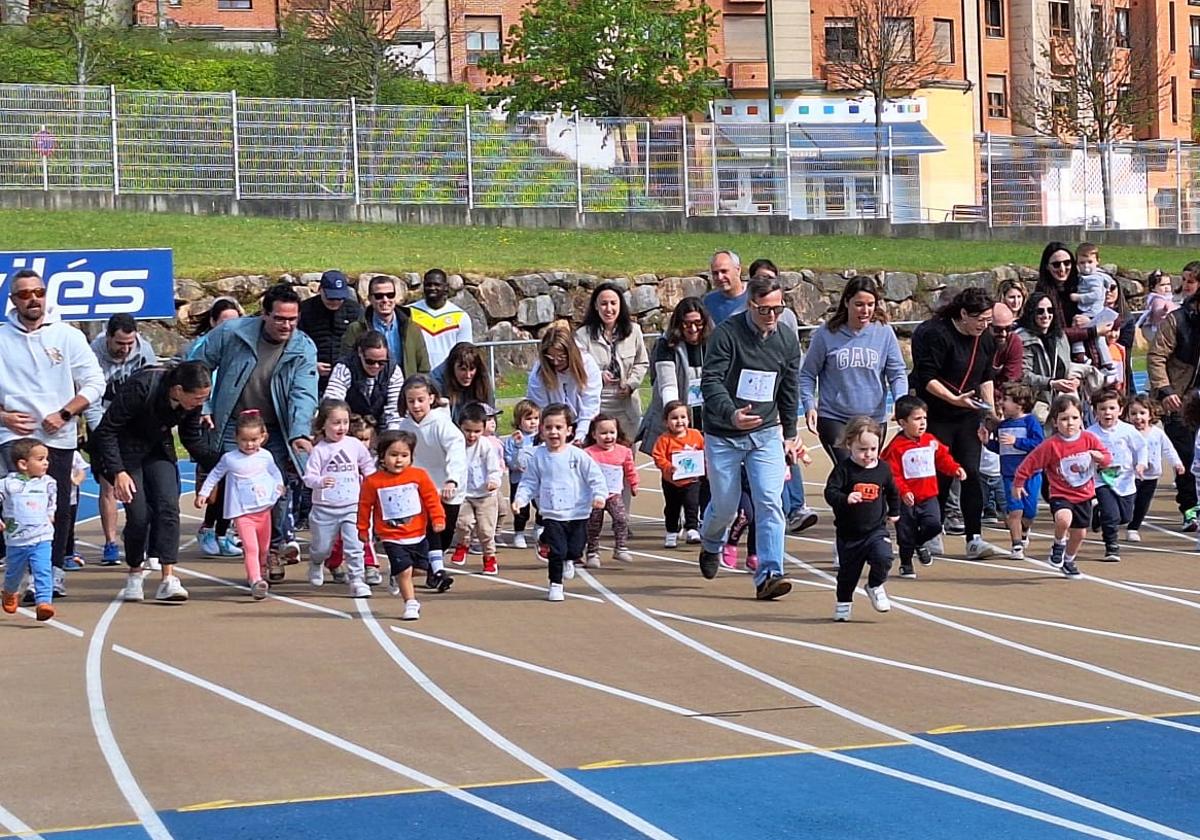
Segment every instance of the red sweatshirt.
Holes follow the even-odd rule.
[[[916,504],[938,496],[937,472],[953,477],[961,467],[950,454],[948,448],[933,435],[927,432],[918,440],[914,440],[899,432],[887,445],[879,457],[891,467],[900,497],[912,492]]]
[[[1093,450],[1101,452],[1104,456],[1099,466],[1108,466],[1112,461],[1111,455],[1096,435],[1084,430],[1075,440],[1068,440],[1057,434],[1050,437],[1036,447],[1021,463],[1014,477],[1013,485],[1014,493],[1036,472],[1043,471],[1049,486],[1050,499],[1060,499],[1074,503],[1083,503],[1095,498],[1094,479],[1096,465],[1088,452]]]

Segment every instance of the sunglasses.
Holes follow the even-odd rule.
[[[1040,315],[1053,315],[1054,311],[1053,307],[1039,307],[1035,309],[1035,314]]]
[[[362,358],[361,361],[364,366],[370,366],[375,367],[385,365],[388,359],[376,359]]]
[[[1070,268],[1073,264],[1073,260],[1063,260],[1061,261],[1051,261],[1049,264],[1050,267],[1057,268]]]
[[[773,306],[754,306],[753,308],[760,317],[767,317],[772,316],[778,318],[785,310],[787,306],[781,305],[777,305]]]
[[[29,288],[12,292],[11,297],[18,300],[25,301],[32,299],[43,299],[46,295],[46,288]]]
[[[704,325],[702,321],[686,321],[682,323],[682,329],[689,330],[702,330]]]
[[[1003,334],[1007,334],[1014,328],[1010,325],[1003,326],[999,325],[992,325],[991,330],[992,328],[993,333],[998,335]]]
[[[395,292],[391,292],[389,293],[373,293],[372,295],[373,299],[378,301],[385,300],[393,300],[397,297]]]

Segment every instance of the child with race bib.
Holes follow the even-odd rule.
[[[1133,426],[1120,419],[1124,402],[1123,396],[1116,389],[1106,389],[1092,395],[1092,405],[1096,420],[1087,430],[1098,438],[1111,456],[1111,463],[1099,473],[1100,480],[1096,485],[1096,509],[1093,513],[1092,530],[1101,529],[1105,545],[1104,561],[1120,562],[1119,527],[1131,521],[1137,493],[1136,481],[1142,479],[1147,467],[1147,446],[1144,438]]]
[[[598,465],[578,447],[570,445],[576,423],[571,408],[561,403],[552,403],[542,411],[540,429],[541,444],[532,453],[512,504],[514,514],[536,497],[544,528],[542,538],[548,549],[548,601],[564,601],[563,579],[573,579],[575,562],[582,560],[586,542],[588,521],[593,511],[604,509],[608,495],[607,485]]]
[[[389,592],[405,599],[402,620],[419,620],[421,606],[415,595],[412,579],[412,568],[429,569],[429,533],[440,534],[446,527],[447,521],[439,490],[427,472],[411,464],[417,442],[417,436],[407,431],[385,431],[378,437],[377,448],[379,470],[367,477],[362,484],[358,505],[357,527],[359,541],[368,541],[373,526],[375,536],[381,540],[390,564]]]
[[[592,511],[587,528],[587,552],[585,565],[590,568],[600,568],[599,540],[606,510],[611,518],[614,541],[613,560],[628,562],[633,559],[627,547],[629,513],[624,505],[623,492],[627,486],[632,496],[637,496],[638,480],[633,453],[617,419],[601,412],[593,419],[584,442],[585,451],[598,465],[604,477],[608,492],[604,509]]]
[[[496,551],[496,534],[499,511],[499,491],[504,469],[502,456],[485,435],[489,407],[476,401],[462,406],[459,416],[459,424],[465,445],[466,470],[465,501],[461,506],[453,541],[455,548],[450,562],[457,566],[465,565],[472,532],[479,541],[483,556],[483,575],[498,575]]]
[[[522,399],[513,408],[513,419],[514,431],[504,439],[504,459],[509,472],[510,494],[510,503],[514,499],[527,462],[535,446],[535,439],[540,423],[540,408],[530,400]],[[512,547],[519,549],[527,549],[527,541],[524,533],[530,516],[530,510],[528,506],[514,514]]]
[[[375,471],[375,464],[366,446],[357,438],[348,434],[350,426],[350,407],[344,400],[328,399],[320,404],[313,428],[316,443],[308,459],[302,480],[312,491],[312,506],[309,518],[311,542],[310,553],[309,581],[312,586],[323,586],[325,564],[333,550],[335,542],[340,541],[344,568],[351,597],[370,597],[371,591],[365,580],[363,543],[358,539],[355,514],[359,500],[361,480]]]
[[[1173,470],[1177,476],[1186,473],[1186,468],[1162,427],[1158,423],[1161,410],[1159,404],[1146,394],[1139,394],[1131,398],[1126,408],[1126,419],[1142,436],[1146,443],[1147,451],[1147,466],[1141,478],[1135,481],[1136,495],[1132,517],[1128,525],[1127,538],[1128,542],[1141,542],[1139,528],[1147,514],[1165,465]]]
[[[704,438],[700,432],[690,427],[690,412],[688,406],[680,400],[672,400],[663,407],[663,416],[666,428],[655,443],[651,455],[661,473],[666,533],[663,546],[671,549],[677,546],[680,527],[680,514],[682,510],[686,542],[690,544],[700,543],[699,524],[699,505],[701,485],[705,473]]]
[[[0,602],[5,613],[12,614],[18,610],[19,588],[26,571],[31,575],[37,622],[48,621],[54,617],[51,551],[57,488],[56,481],[49,476],[49,450],[45,444],[33,438],[22,438],[13,442],[9,456],[16,469],[0,481],[0,510],[3,516],[0,527],[7,541],[7,562]]]
[[[267,596],[269,585],[263,574],[266,554],[269,549],[271,530],[271,509],[284,492],[284,480],[271,454],[264,448],[268,435],[265,424],[258,409],[242,411],[236,420],[235,437],[237,449],[224,454],[214,469],[209,473],[194,499],[197,509],[214,502],[218,483],[228,476],[224,494],[224,516],[233,522],[241,540],[246,573],[253,598],[260,601]]]
[[[465,443],[461,431],[454,425],[450,409],[439,405],[440,396],[432,379],[423,373],[407,377],[402,387],[399,410],[401,414],[400,430],[413,433],[418,441],[412,455],[412,463],[425,471],[439,488],[446,519],[446,527],[438,532],[431,531],[427,534],[430,544],[428,570],[425,587],[440,593],[449,590],[454,579],[443,570],[443,556],[451,547],[460,507],[465,497],[467,463]]]
[[[1003,418],[997,427],[994,445],[1000,459],[1001,477],[1004,486],[1006,519],[1011,541],[1011,557],[1023,560],[1028,540],[1028,531],[1036,515],[1042,480],[1041,473],[1032,475],[1026,482],[1027,495],[1020,499],[1013,495],[1013,486],[1016,472],[1029,453],[1044,441],[1043,425],[1031,412],[1035,403],[1033,390],[1022,382],[1006,382],[1000,390],[1000,407]]]
[[[1040,471],[1049,487],[1050,509],[1054,518],[1055,533],[1049,563],[1069,578],[1078,578],[1082,575],[1074,562],[1091,520],[1093,499],[1095,495],[1094,479],[1097,466],[1107,466],[1111,461],[1111,456],[1097,437],[1083,428],[1082,407],[1079,398],[1072,394],[1059,394],[1052,403],[1048,421],[1055,431],[1053,435],[1040,444],[1022,461],[1014,476],[1013,495],[1022,500],[1031,493],[1026,483]]]

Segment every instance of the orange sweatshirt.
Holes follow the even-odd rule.
[[[669,432],[665,432],[660,435],[652,450],[652,458],[662,473],[663,479],[679,486],[687,486],[699,480],[698,478],[687,479],[677,482],[673,480],[674,468],[672,455],[677,452],[685,450],[704,450],[704,438],[701,432],[690,427],[682,438],[677,438]]]
[[[357,525],[360,538],[366,545],[372,523],[376,538],[384,541],[410,544],[418,542],[426,536],[429,520],[444,528],[446,523],[445,511],[437,488],[426,471],[410,465],[397,475],[380,469],[364,479],[360,491]],[[404,515],[394,519],[385,519],[385,504],[393,507],[393,511]],[[396,490],[405,486],[411,489]]]

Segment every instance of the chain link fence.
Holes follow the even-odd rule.
[[[258,198],[353,199],[355,194],[353,138],[350,103],[342,101],[248,98],[236,100],[238,181],[241,197]]]

